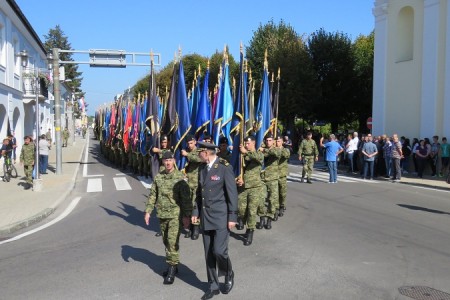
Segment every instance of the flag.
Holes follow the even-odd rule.
[[[129,146],[129,142],[130,134],[132,126],[132,106],[130,102],[129,104],[128,102],[127,107],[126,119],[123,132],[123,137],[124,147],[127,152]]]
[[[199,112],[199,106],[201,95],[201,90],[200,86],[201,78],[200,72],[201,70],[199,65],[199,72],[196,79],[196,83],[193,87],[190,104],[190,116],[191,124],[196,124],[197,115]],[[192,126],[191,129],[191,133],[194,134],[196,133],[196,129],[198,129],[194,126]]]
[[[224,56],[225,56],[223,64],[223,77],[221,81],[220,88],[219,97],[217,101],[214,122],[213,139],[215,144],[217,145],[219,141],[219,137],[222,136],[226,137],[230,144],[231,140],[230,134],[231,128],[231,122],[233,114],[233,99],[231,93],[231,89],[229,79],[229,69],[228,58],[225,52]]]
[[[270,100],[269,86],[268,69],[267,57],[266,55],[264,65],[264,70],[262,80],[262,88],[258,102],[258,105],[256,111],[256,147],[258,148],[262,145],[265,135],[269,132],[271,123],[271,114],[272,112]]]
[[[200,97],[198,105],[198,110],[193,128],[194,128],[195,134],[201,140],[204,131],[210,132],[209,125],[211,121],[211,108],[208,96],[209,65],[208,61],[208,68],[207,68],[203,82],[203,86]]]
[[[244,103],[246,102],[247,94],[246,88],[247,84],[247,74],[244,70],[243,48],[241,44],[240,61],[240,69],[238,89],[236,95],[235,104],[232,122],[231,127],[231,133],[234,134],[233,141],[233,149],[230,162],[233,167],[234,173],[236,178],[242,176],[242,156],[239,150],[239,145],[243,143],[244,135],[246,132],[245,128]]]
[[[249,71],[249,84],[247,100],[244,104],[245,115],[246,125],[247,134],[248,134],[254,131],[255,118],[254,97],[254,83],[251,74],[251,68]]]
[[[157,96],[156,89],[156,80],[154,72],[153,61],[153,56],[151,56],[151,69],[149,87],[149,98],[147,104],[147,116],[145,122],[150,131],[151,137],[151,144],[147,148],[154,147],[160,148],[160,104]],[[159,170],[159,154],[151,152],[151,177],[153,181]]]
[[[163,133],[170,137],[172,136],[174,132],[177,125],[176,112],[175,101],[176,103],[176,83],[177,77],[175,64],[174,64],[171,84],[169,96],[166,102],[163,114],[162,127],[162,133]],[[176,141],[171,137],[169,142],[173,143]]]
[[[174,150],[175,158],[177,161],[178,170],[183,170],[186,162],[186,157],[181,155],[181,150],[186,149],[187,144],[185,138],[191,129],[191,127],[187,97],[186,90],[183,64],[180,58],[179,67],[178,78],[176,94],[176,103],[177,127],[175,133],[175,138],[176,144]]]

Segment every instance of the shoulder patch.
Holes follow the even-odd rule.
[[[226,159],[220,158],[219,157],[219,162],[224,165],[227,166],[229,165],[229,163]]]

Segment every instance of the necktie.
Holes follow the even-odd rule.
[[[209,172],[211,168],[209,164],[207,167],[207,171]]]

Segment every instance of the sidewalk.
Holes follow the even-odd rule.
[[[56,175],[56,148],[53,144],[49,154],[49,165],[47,174],[41,175],[42,183],[42,187],[41,191],[24,190],[22,185],[24,181],[24,171],[18,160],[15,165],[19,174],[18,178],[11,178],[10,182],[6,182],[0,181],[1,198],[0,199],[0,240],[4,237],[8,237],[11,233],[39,222],[54,212],[57,207],[64,201],[73,189],[80,164],[82,160],[82,155],[87,141],[77,136],[75,139],[75,145],[70,145],[62,148],[62,175]],[[2,159],[1,164],[4,164]]]

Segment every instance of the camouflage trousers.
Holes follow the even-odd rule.
[[[181,226],[180,220],[178,218],[164,219],[159,219],[163,242],[165,247],[166,261],[169,265],[177,265],[179,262],[179,241]]]
[[[24,171],[26,178],[26,182],[30,184],[34,183],[33,182],[33,180],[32,175],[34,166],[32,165],[24,165]]]
[[[242,219],[243,223],[247,225],[247,229],[255,229],[256,227],[257,215],[258,209],[261,205],[265,205],[261,202],[266,198],[266,189],[264,185],[260,186],[251,188],[238,187],[238,216]]]
[[[311,177],[314,165],[314,160],[315,160],[314,156],[304,156],[304,162],[302,172],[302,178],[305,178],[305,174],[308,180],[312,178]]]
[[[197,187],[190,187],[190,194],[192,202],[193,207],[196,207],[196,193]],[[200,225],[200,218],[198,218],[196,223],[192,223],[192,225]]]
[[[280,177],[278,180],[279,198],[279,206],[282,207],[286,207],[287,186],[287,177]]]
[[[267,196],[264,201],[262,205],[260,205],[258,212],[259,217],[260,216],[264,216],[269,217],[273,219],[275,215],[275,211],[280,208],[279,207],[279,197],[278,184],[278,180],[274,180],[270,181],[266,181],[265,184],[267,188]]]

